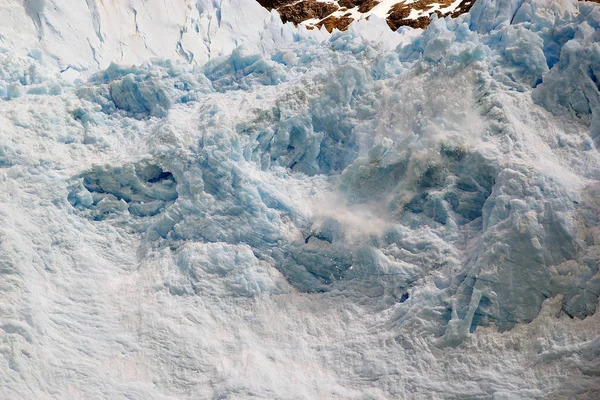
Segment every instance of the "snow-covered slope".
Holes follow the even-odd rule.
[[[250,0],[234,3],[89,1],[2,3],[3,48],[0,57],[0,399],[456,399],[596,399],[600,394],[600,314],[596,312],[600,290],[600,153],[600,6],[588,2],[531,0],[477,1],[469,13],[453,19],[435,19],[424,31],[407,28],[392,33],[383,19],[369,18],[333,34],[285,25]],[[117,23],[129,13],[134,4],[140,30],[153,38],[137,50],[131,26]],[[93,29],[76,18],[94,8],[110,10]],[[198,23],[182,53],[176,50],[186,16]],[[74,80],[60,69],[70,65],[90,79]],[[251,11],[262,18],[255,25],[242,17]],[[119,40],[131,47],[121,57]],[[194,63],[185,56],[195,44]],[[85,53],[94,39],[97,54]],[[128,60],[137,66],[109,64]]]

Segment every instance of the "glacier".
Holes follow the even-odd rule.
[[[1,399],[393,399],[596,399],[600,394],[600,316],[597,311],[600,286],[600,5],[572,0],[478,0],[469,12],[455,19],[434,17],[426,30],[402,28],[392,33],[383,19],[359,20],[344,32],[297,28],[250,0],[207,1],[7,0],[0,5],[0,394]]]

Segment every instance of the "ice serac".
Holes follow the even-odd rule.
[[[0,398],[141,398],[148,399],[245,398],[409,399],[454,398],[510,399],[599,398],[600,188],[598,53],[600,6],[584,2],[528,0],[477,1],[470,13],[453,18],[432,18],[426,30],[388,30],[385,20],[372,18],[331,34],[282,24],[278,16],[242,2],[84,1],[2,3],[2,18],[13,15],[16,22],[1,25],[4,48],[0,52],[0,338]],[[89,24],[68,28],[79,9]],[[66,79],[71,68],[79,68],[86,79]],[[88,38],[96,53],[79,53]],[[127,14],[134,19],[131,27],[118,25]],[[117,38],[130,46],[121,58]],[[147,48],[133,46],[146,36]],[[127,28],[140,35],[127,39]]]

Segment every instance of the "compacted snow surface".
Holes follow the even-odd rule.
[[[600,290],[600,6],[588,2],[527,0],[478,1],[469,13],[454,19],[434,19],[426,31],[407,29],[392,32],[376,17],[353,24],[347,32],[309,31],[286,24],[251,0],[196,1],[6,0],[0,8],[0,399],[600,399],[600,318],[596,312]]]

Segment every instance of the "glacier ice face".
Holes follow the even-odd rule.
[[[261,14],[264,24],[248,21],[255,9],[233,2],[212,3],[188,2],[188,22],[212,53],[193,52],[182,41],[180,56],[154,36],[172,28],[159,26],[150,32],[141,26],[153,12],[165,11],[159,2],[131,3],[140,35],[148,40],[148,50],[126,52],[139,66],[105,65],[114,58],[116,31],[104,26],[130,14],[127,6],[105,1],[87,1],[94,31],[100,69],[84,80],[67,80],[52,52],[72,41],[73,51],[63,54],[85,74],[95,69],[78,47],[79,35],[54,40],[70,12],[56,2],[28,2],[23,12],[13,1],[0,5],[1,14],[25,12],[33,25],[23,24],[23,38],[2,33],[11,48],[2,52],[0,119],[0,248],[0,394],[7,398],[89,398],[94,396],[144,398],[548,398],[597,396],[600,271],[600,157],[595,144],[600,90],[596,84],[599,7],[573,1],[477,1],[471,12],[456,19],[434,19],[426,31],[383,32],[380,21],[363,21],[345,32],[308,32],[283,25],[274,14]],[[28,30],[35,28],[49,48],[27,50]],[[175,7],[166,15],[167,26],[182,15]],[[179,60],[145,59],[152,54]]]
[[[106,68],[112,62],[127,64],[141,63],[152,57],[179,59],[201,65],[211,58],[228,54],[244,42],[256,52],[270,51],[303,38],[322,38],[325,34],[319,30],[294,29],[291,24],[282,24],[277,14],[271,14],[253,0],[228,0],[216,3],[208,0],[178,1],[167,2],[138,0],[125,1],[91,0],[64,1],[52,0],[7,0],[0,5],[0,34],[2,45],[23,55],[30,51],[37,51],[62,70],[72,72],[71,77],[84,76],[91,70]]]

